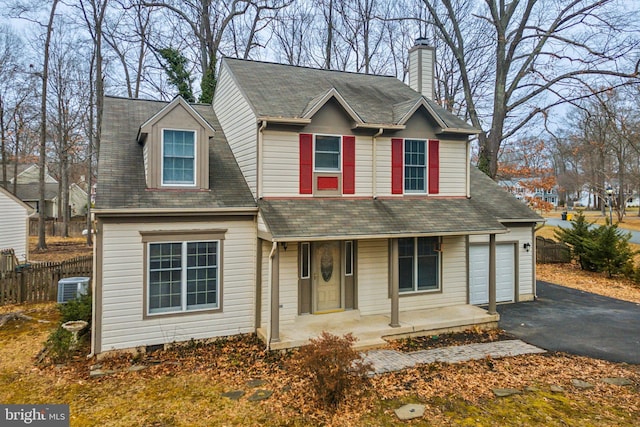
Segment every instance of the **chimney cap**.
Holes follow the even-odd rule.
[[[415,39],[415,46],[430,46],[430,44],[427,38],[425,37],[420,37]]]

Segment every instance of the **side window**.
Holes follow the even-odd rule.
[[[423,237],[421,238],[406,238],[398,239],[399,279],[399,290],[401,293],[425,291],[439,290],[439,267],[440,263],[438,247],[438,238],[434,237]]]
[[[182,312],[220,308],[220,258],[221,246],[220,241],[195,241],[157,242],[147,242],[146,276],[147,314],[153,315],[157,314]]]

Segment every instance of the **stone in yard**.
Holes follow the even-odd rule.
[[[605,383],[614,385],[623,386],[628,386],[633,384],[634,383],[630,380],[626,378],[604,378],[600,380]]]
[[[228,398],[232,400],[239,400],[245,393],[244,391],[240,390],[234,390],[236,391],[231,391],[223,393],[222,396]]]
[[[425,405],[419,404],[408,404],[399,408],[394,411],[396,415],[400,420],[404,421],[423,417],[425,412]]]
[[[527,386],[525,390],[528,392],[537,392],[541,390],[536,386]]]
[[[593,388],[595,386],[594,385],[588,382],[576,379],[572,379],[572,385],[578,388],[585,389]]]
[[[492,389],[493,393],[498,397],[507,397],[516,394],[521,394],[520,390],[516,389],[508,388],[500,388],[496,389]]]
[[[564,389],[561,386],[557,385],[551,385],[550,390],[554,393],[564,393]]]
[[[266,381],[261,379],[254,379],[250,380],[245,384],[249,387],[255,388],[256,387],[262,386],[266,384]]]
[[[254,392],[250,397],[249,395],[248,401],[254,402],[264,400],[270,397],[273,393],[273,391],[269,390],[259,389]]]
[[[134,365],[128,368],[129,373],[130,372],[137,372],[143,370],[147,368],[147,366],[143,365]]]
[[[90,371],[90,377],[93,378],[97,378],[109,375],[114,374],[117,372],[113,370],[105,370],[98,369]]]

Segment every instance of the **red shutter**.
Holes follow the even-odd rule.
[[[312,134],[300,134],[299,137],[300,165],[300,194],[312,194],[313,190],[313,139]]]
[[[403,139],[392,139],[391,144],[392,142],[392,194],[403,194],[403,162],[404,153],[403,146]]]
[[[343,190],[343,194],[355,194],[355,136],[343,136],[343,163],[342,172]]]
[[[439,140],[429,140],[428,143],[429,144],[428,151],[428,190],[429,194],[439,194]]]

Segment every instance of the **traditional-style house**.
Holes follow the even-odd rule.
[[[213,105],[188,104],[179,96],[170,103],[106,97],[95,215],[98,227],[95,254],[93,351],[97,353],[235,334],[256,332],[271,349],[298,346],[325,330],[339,333],[354,332],[363,347],[380,344],[383,337],[497,324],[496,303],[529,300],[535,296],[534,225],[543,220],[470,165],[469,137],[480,132],[432,101],[433,49],[418,43],[410,52],[410,87],[394,78],[225,58],[221,64]]]
[[[10,249],[12,249],[17,259],[24,262],[28,261],[29,245],[29,216],[33,211],[30,207],[4,188],[0,186],[0,251]],[[4,265],[4,261],[0,259],[0,266]]]

